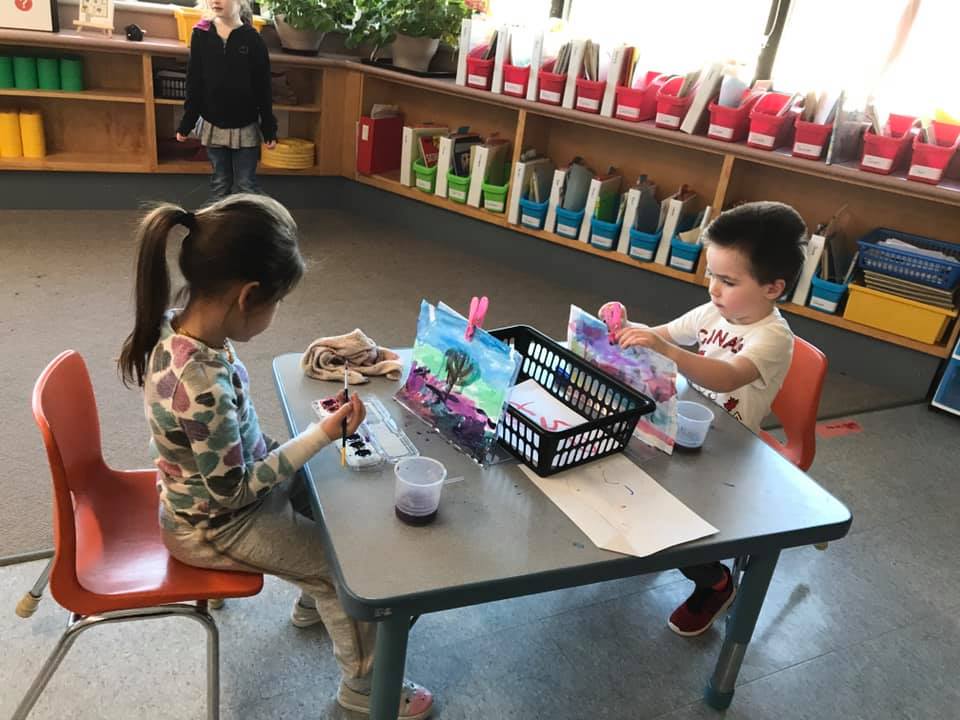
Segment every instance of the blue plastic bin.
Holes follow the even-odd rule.
[[[866,269],[933,287],[951,291],[960,281],[960,246],[954,243],[947,243],[920,236],[885,228],[877,228],[858,241],[860,252],[858,265]],[[956,262],[930,257],[910,250],[878,245],[879,242],[888,238],[895,238],[924,249],[939,251],[953,258]]]
[[[600,249],[607,250],[613,250],[616,248],[622,226],[622,221],[613,223],[600,220],[596,218],[591,218],[591,233],[590,244]]]
[[[847,285],[824,280],[815,275],[811,280],[811,293],[808,305],[813,308],[829,314],[836,314],[847,291]]]
[[[671,252],[669,261],[669,265],[676,269],[691,273],[695,271],[700,253],[702,249],[702,245],[698,243],[688,243],[681,240],[675,236],[671,241]]]
[[[557,215],[555,233],[561,236],[572,239],[578,239],[581,224],[585,214],[585,210],[571,211],[558,207],[556,211]]]
[[[519,202],[520,208],[520,224],[529,228],[538,230],[543,229],[548,206],[548,201],[537,203],[525,198],[521,198]]]
[[[662,232],[652,233],[647,233],[631,228],[629,233],[630,237],[630,243],[628,252],[629,256],[637,260],[647,262],[653,260],[658,246],[662,237]]]

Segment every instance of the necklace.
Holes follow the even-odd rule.
[[[172,324],[173,328],[176,333],[187,337],[197,342],[210,346],[210,344],[198,337],[184,330],[177,319],[176,324]],[[229,363],[233,364],[235,360],[232,350],[227,339],[225,339],[222,346],[222,350],[226,355]]]

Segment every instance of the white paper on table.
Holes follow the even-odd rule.
[[[512,407],[549,432],[557,432],[566,430],[587,423],[586,419],[562,403],[532,378],[515,386],[511,391],[508,402]]]
[[[520,467],[536,486],[567,515],[594,544],[600,548],[632,556],[645,557],[667,548],[714,534],[718,531],[654,481],[649,475],[619,452],[609,457],[542,479],[526,466]]]

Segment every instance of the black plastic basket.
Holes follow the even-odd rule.
[[[186,72],[167,70],[162,70],[155,73],[154,79],[155,97],[163,99],[186,99]]]
[[[548,431],[509,405],[498,426],[498,434],[501,444],[539,475],[545,477],[621,451],[625,448],[641,416],[653,412],[656,407],[654,401],[610,376],[530,326],[511,326],[490,331],[493,336],[513,346],[523,358],[517,383],[531,378],[560,401],[587,419],[586,423],[573,428],[556,432]]]

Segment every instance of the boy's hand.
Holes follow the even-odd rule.
[[[342,431],[341,426],[346,419],[346,435],[353,435],[366,417],[366,408],[357,394],[352,394],[349,401],[345,404],[335,413],[322,422],[322,427],[327,436],[333,440],[340,437]],[[342,401],[342,390],[340,397]]]
[[[620,331],[617,335],[617,340],[621,348],[640,347],[644,347],[667,356],[668,345],[664,339],[654,330],[649,328],[633,327],[629,327]]]
[[[184,142],[188,139],[188,135],[184,135],[179,132],[176,133],[176,138],[177,142]]]
[[[265,142],[265,145],[268,149],[272,150],[276,148],[277,144],[277,140],[271,140]]]

